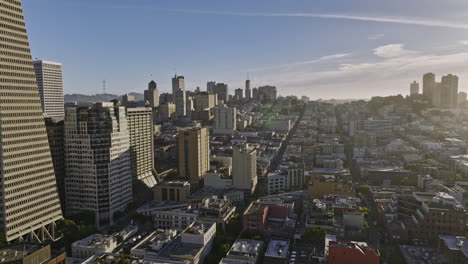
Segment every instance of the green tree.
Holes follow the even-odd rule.
[[[321,228],[311,227],[313,228],[308,228],[301,236],[300,242],[303,243],[307,244],[311,244],[315,246],[323,248],[325,244],[325,236],[327,235],[327,231],[325,229]]]

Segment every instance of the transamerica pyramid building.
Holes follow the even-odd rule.
[[[20,241],[25,240],[41,242],[55,239],[54,228],[56,221],[62,219],[62,215],[48,140],[30,51],[21,4],[21,0],[0,0],[0,180],[0,237],[8,241]]]

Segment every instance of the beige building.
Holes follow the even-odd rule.
[[[154,165],[154,127],[152,123],[152,108],[148,107],[138,107],[134,108],[126,108],[127,113],[128,127],[130,139],[130,156],[133,178],[139,180],[151,189],[156,183],[156,173]]]
[[[233,108],[225,106],[219,106],[214,109],[214,115],[215,119],[213,131],[213,134],[224,135],[233,135],[237,128],[237,112],[236,108]]]
[[[0,142],[1,146],[0,162],[2,183],[0,189],[0,236],[7,241],[12,241],[16,239],[30,239],[39,242],[49,239],[53,239],[55,222],[63,218],[57,189],[55,176],[36,79],[25,26],[21,4],[20,0],[0,0],[0,37],[1,41],[0,80]]]
[[[233,151],[232,165],[232,169],[233,187],[248,190],[252,193],[255,189],[258,181],[257,174],[257,153],[255,149],[247,145],[243,148],[235,148]]]
[[[201,92],[197,94],[196,94],[194,98],[194,106],[195,110],[199,110],[210,109],[216,107],[218,99],[217,98],[217,94],[206,92]]]
[[[339,179],[332,175],[318,175],[311,180],[308,185],[308,198],[311,199],[316,199],[314,198],[322,199],[325,194],[346,195],[353,195],[354,192],[351,181],[347,179]]]
[[[185,181],[165,181],[167,182],[162,182],[154,186],[154,199],[158,201],[173,201],[188,202],[190,198],[190,186],[189,182]]]
[[[209,157],[210,153],[209,148],[209,132],[207,128],[194,127],[194,128],[183,129],[179,130],[177,142],[178,146],[178,168],[179,176],[186,179],[191,182],[194,183],[202,180],[205,174],[209,169]]]

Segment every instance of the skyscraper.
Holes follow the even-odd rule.
[[[239,88],[235,90],[235,100],[238,101],[242,100],[243,98],[243,89]]]
[[[432,100],[433,96],[433,90],[434,90],[436,85],[435,78],[435,74],[433,73],[427,73],[423,75],[423,97],[424,95],[427,99]]]
[[[176,107],[176,114],[177,118],[185,117],[186,113],[186,99],[185,82],[184,77],[175,75],[172,79],[172,84],[173,102],[175,103]]]
[[[207,83],[207,92],[210,93],[215,93],[216,82],[214,81],[210,81],[208,82]]]
[[[136,179],[142,182],[151,189],[156,183],[156,174],[154,166],[154,130],[153,123],[152,108],[148,107],[137,107],[133,108],[126,108],[130,143],[130,159],[133,177],[134,181]]]
[[[61,63],[39,60],[33,61],[40,98],[43,111],[46,117],[64,117],[64,99],[63,90],[62,67]]]
[[[228,107],[224,105],[214,108],[214,114],[215,120],[213,129],[213,133],[215,134],[228,135],[232,135],[236,129],[236,120],[237,122],[236,108],[234,108]]]
[[[177,145],[178,151],[178,168],[179,176],[184,178],[193,183],[197,183],[204,178],[205,174],[209,169],[209,132],[207,128],[193,127],[195,128],[180,129],[178,133]]]
[[[0,0],[0,37],[1,41],[0,60],[0,142],[1,146],[0,161],[2,183],[0,189],[0,234],[7,241],[30,238],[40,242],[49,239],[55,239],[54,234],[55,222],[63,218],[61,210],[54,171],[34,69],[31,56],[20,0]]]
[[[418,84],[415,80],[414,82],[410,84],[410,95],[414,95],[419,94],[419,82]]]
[[[250,82],[250,80],[246,80],[245,83],[245,97],[248,102],[251,98]]]
[[[215,93],[217,94],[218,100],[223,100],[224,103],[227,103],[228,101],[228,85],[223,83],[217,83],[215,87]]]
[[[450,108],[457,108],[458,104],[458,76],[452,74],[448,74],[448,75],[442,77],[441,82],[440,106],[440,107],[449,109]]]
[[[72,215],[82,212],[90,212],[94,214],[96,227],[114,223],[114,213],[124,211],[132,199],[132,174],[130,156],[130,145],[126,111],[124,107],[114,107],[113,103],[103,103],[90,104],[70,107],[66,107],[65,128],[66,192],[66,199],[67,215]]]
[[[144,100],[153,108],[158,107],[159,105],[159,93],[157,87],[157,83],[152,80],[148,85],[148,89],[144,91]]]
[[[233,181],[233,186],[236,188],[249,190],[252,194],[255,189],[257,184],[257,157],[256,150],[248,145],[244,147],[240,148],[235,148],[233,151],[232,167],[233,167],[232,175]]]

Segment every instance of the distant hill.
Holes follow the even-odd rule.
[[[97,94],[93,95],[73,94],[65,94],[64,97],[65,102],[102,102],[107,102],[117,98],[121,99],[123,97],[118,95],[112,94]],[[132,92],[128,94],[131,95],[135,97],[135,101],[143,101],[144,99],[144,94]]]

